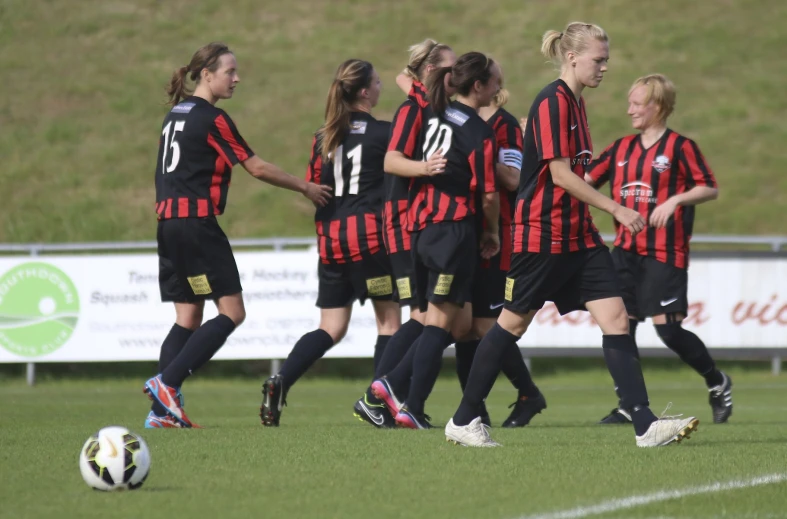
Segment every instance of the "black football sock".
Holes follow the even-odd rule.
[[[185,345],[194,332],[177,324],[174,324],[161,346],[158,368],[158,373],[162,373],[165,368],[176,358]],[[156,400],[154,399],[151,410],[158,416],[166,416],[166,409]]]
[[[657,333],[667,347],[674,351],[684,362],[690,366],[705,379],[708,388],[723,384],[723,377],[717,368],[704,343],[697,335],[683,328],[680,322],[654,325]]]
[[[391,337],[387,344],[378,364],[375,370],[375,378],[379,378],[386,375],[396,367],[407,353],[415,341],[421,334],[423,330],[423,325],[414,319],[410,319],[401,326]]]
[[[518,338],[502,328],[497,322],[493,327],[482,339],[475,356],[461,403],[453,418],[454,424],[461,426],[466,425],[480,415],[480,407],[491,390],[498,375],[505,351],[511,344],[516,344]]]
[[[473,339],[473,340],[457,342],[455,346],[456,368],[457,375],[462,391],[464,391],[471,368],[474,357],[480,341],[479,339]]]
[[[640,322],[636,319],[629,318],[629,334],[635,342],[635,347],[636,345],[636,331],[639,323]],[[637,351],[636,355],[638,359],[640,358],[638,348]]]
[[[384,335],[378,335],[376,343],[374,349],[374,372],[376,373],[381,359],[387,346],[392,336]]]
[[[636,355],[636,346],[630,334],[623,335],[603,335],[602,344],[605,361],[621,399],[621,407],[631,411],[635,430],[637,435],[642,435],[657,418],[648,407],[649,403],[646,387],[639,360]]]
[[[633,339],[636,347],[636,331],[639,323],[640,322],[636,319],[629,318],[629,334]],[[617,385],[615,387],[615,391],[619,401],[618,406],[619,408],[623,408],[623,404],[620,400],[620,396]],[[639,351],[637,346],[636,354],[636,358],[640,359]]]
[[[512,384],[518,391],[518,396],[532,398],[537,397],[540,393],[538,387],[536,386],[526,365],[516,342],[507,344],[502,358],[501,369]]]
[[[304,335],[298,340],[282,366],[278,374],[282,376],[284,389],[286,391],[318,360],[334,345],[334,341],[329,333],[322,329],[318,329]]]
[[[176,356],[162,372],[162,380],[164,384],[173,387],[180,387],[186,378],[209,361],[222,346],[235,328],[234,322],[226,315],[220,314],[216,317],[206,322],[195,331],[187,341],[180,353]]]
[[[412,344],[395,368],[385,375],[385,376],[398,399],[401,401],[405,399],[409,393],[410,381],[413,371],[413,362],[423,335],[422,333]]]
[[[408,409],[416,415],[422,415],[424,411],[424,404],[432,390],[440,372],[443,350],[448,346],[449,332],[435,326],[425,326],[418,345],[413,361],[412,379],[406,402]]]

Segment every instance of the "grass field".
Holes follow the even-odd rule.
[[[576,19],[600,23],[612,38],[610,69],[601,88],[586,94],[595,152],[629,131],[625,95],[633,79],[656,70],[670,76],[679,87],[678,106],[670,126],[696,139],[720,180],[720,200],[699,209],[696,233],[784,233],[780,209],[787,204],[787,176],[782,174],[782,150],[787,128],[781,121],[787,102],[782,86],[787,3],[778,0],[703,2],[663,0],[657,6],[623,0],[527,2],[508,0],[481,2],[470,0],[399,0],[395,2],[304,0],[296,2],[237,0],[233,1],[85,0],[40,1],[4,0],[0,6],[0,67],[14,78],[3,83],[0,105],[0,191],[6,194],[0,220],[0,242],[49,242],[154,239],[153,180],[157,141],[164,112],[163,86],[174,69],[186,63],[195,49],[211,40],[225,40],[237,53],[242,81],[233,100],[223,103],[254,150],[299,176],[304,172],[313,132],[321,122],[325,95],[336,65],[351,56],[372,60],[386,84],[377,114],[388,119],[404,97],[393,85],[395,75],[406,63],[408,46],[429,36],[452,44],[458,52],[485,50],[501,62],[512,94],[509,110],[523,116],[539,89],[557,75],[538,53],[542,33]],[[313,208],[304,198],[259,184],[238,167],[223,224],[231,237],[311,235]],[[611,229],[609,216],[597,215],[603,231]]]
[[[615,404],[607,375],[600,370],[560,373],[538,379],[550,407],[524,430],[492,430],[493,437],[504,445],[497,449],[468,449],[447,444],[441,431],[377,430],[352,418],[351,407],[366,382],[318,379],[304,380],[292,389],[280,429],[264,429],[257,423],[258,383],[254,379],[194,380],[185,386],[190,417],[207,427],[203,430],[142,430],[141,425],[148,408],[137,379],[47,382],[33,388],[7,379],[0,387],[0,518],[74,517],[87,518],[183,517],[380,518],[582,518],[774,518],[787,516],[787,408],[784,397],[787,379],[758,370],[733,369],[735,410],[730,424],[712,425],[702,382],[688,370],[649,370],[645,366],[652,406],[658,411],[673,401],[672,411],[695,414],[701,421],[700,429],[688,442],[659,449],[637,449],[631,427],[593,425]],[[91,491],[82,483],[77,464],[79,449],[90,433],[108,424],[121,424],[143,434],[152,451],[152,473],[140,491],[110,495]],[[438,425],[449,419],[460,397],[455,379],[443,377],[426,406]],[[489,408],[495,425],[507,416],[506,405],[513,400],[507,381],[501,379],[490,397]],[[749,479],[769,475],[777,482],[754,487]],[[668,500],[658,491],[684,491],[685,496]],[[707,487],[712,484],[729,482],[744,488]]]

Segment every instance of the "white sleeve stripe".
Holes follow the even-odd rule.
[[[516,149],[500,149],[499,152],[498,162],[502,163],[508,166],[516,168],[521,170],[523,159],[523,153]]]

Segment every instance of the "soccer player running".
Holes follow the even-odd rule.
[[[160,290],[162,301],[175,303],[176,322],[162,344],[157,375],[146,381],[144,390],[153,401],[153,407],[145,422],[145,428],[194,427],[184,411],[180,388],[186,378],[210,360],[246,317],[239,274],[229,242],[215,218],[224,212],[233,166],[239,163],[254,177],[273,185],[299,192],[321,207],[328,202],[331,188],[306,182],[285,172],[255,155],[241,136],[229,115],[214,105],[220,100],[231,98],[239,81],[236,58],[225,44],[209,43],[195,52],[188,65],[175,71],[167,88],[172,107],[163,122],[155,177]],[[202,324],[204,302],[209,299],[215,301],[220,315]],[[196,83],[193,94],[187,86],[187,78]]]
[[[397,78],[397,83],[408,92],[408,97],[397,110],[392,121],[390,138],[385,158],[385,199],[383,212],[384,234],[384,243],[391,262],[395,283],[395,294],[400,306],[411,306],[410,317],[390,339],[375,365],[375,379],[384,376],[401,364],[403,370],[407,369],[401,392],[406,396],[409,385],[413,351],[411,347],[423,331],[425,315],[419,310],[415,297],[415,287],[410,233],[407,228],[408,195],[410,183],[414,177],[433,174],[446,163],[441,154],[434,154],[429,163],[423,161],[423,147],[421,132],[424,121],[424,110],[428,104],[425,82],[427,77],[438,68],[452,65],[456,60],[455,54],[449,46],[427,38],[421,43],[411,46],[408,65]],[[354,414],[378,428],[393,426],[393,415],[387,410],[384,402],[375,397],[370,386],[354,406]]]
[[[456,371],[462,390],[464,390],[475,353],[481,338],[493,326],[503,307],[505,276],[510,264],[511,241],[511,224],[522,163],[522,132],[514,116],[503,108],[509,97],[508,91],[503,87],[503,77],[501,69],[500,89],[489,106],[481,107],[478,113],[494,130],[498,148],[496,171],[499,184],[500,204],[500,217],[499,224],[501,252],[490,259],[478,258],[474,279],[471,315],[472,319],[470,332],[455,343]],[[514,408],[502,426],[508,428],[526,426],[535,414],[546,408],[545,400],[526,372],[526,367],[518,347],[512,347],[507,352],[501,369],[518,391],[519,396],[516,402],[510,406]],[[407,92],[412,87],[413,80],[401,74],[397,78],[397,85]],[[491,419],[482,404],[481,415],[483,424],[491,426]],[[483,229],[483,215],[479,212],[476,219],[478,235]]]
[[[327,97],[324,125],[315,133],[307,173],[307,181],[331,187],[334,196],[326,206],[317,208],[315,219],[319,248],[318,276],[319,280],[317,303],[321,315],[319,328],[300,337],[278,374],[269,377],[263,384],[263,401],[259,412],[264,426],[278,426],[287,393],[296,381],[319,359],[345,336],[349,325],[354,301],[372,300],[377,322],[378,335],[375,353],[381,350],[400,325],[401,313],[399,306],[393,299],[393,283],[388,257],[383,246],[381,212],[383,197],[383,162],[387,147],[390,123],[375,119],[371,112],[377,104],[381,90],[381,81],[372,64],[366,61],[350,59],[338,67]]]
[[[524,334],[536,313],[546,301],[553,301],[561,314],[586,308],[602,329],[604,358],[626,409],[631,409],[637,445],[643,447],[664,445],[688,436],[699,424],[695,417],[657,419],[651,410],[635,344],[628,332],[628,320],[611,257],[591,220],[588,204],[608,212],[634,236],[647,225],[640,214],[617,203],[596,191],[584,182],[584,168],[592,157],[592,147],[582,93],[584,89],[598,87],[607,69],[609,47],[607,34],[597,25],[573,22],[563,32],[547,31],[542,40],[542,54],[561,65],[560,77],[540,91],[530,109],[524,143],[524,159],[515,212],[513,253],[505,291],[506,304],[495,326],[484,336],[476,354],[461,404],[445,428],[446,440],[469,446],[491,447],[500,445],[491,439],[479,415],[480,405],[489,392],[498,374],[503,353]]]
[[[714,423],[725,423],[732,412],[731,379],[717,368],[705,345],[699,337],[682,327],[687,311],[689,241],[692,233],[696,205],[716,199],[718,195],[717,184],[712,172],[694,141],[667,128],[667,120],[673,111],[676,99],[676,91],[673,83],[663,75],[655,74],[636,79],[630,90],[628,111],[633,128],[640,132],[614,141],[587,169],[586,180],[597,187],[609,182],[613,200],[640,213],[651,224],[646,230],[633,237],[624,226],[616,224],[616,238],[612,258],[622,283],[624,303],[629,317],[629,332],[634,340],[638,322],[650,317],[661,340],[704,379],[709,390],[709,399]],[[631,410],[621,405],[601,420],[601,424],[631,423]]]
[[[373,381],[372,388],[376,397],[384,401],[400,426],[415,429],[432,428],[424,411],[424,404],[439,374],[443,350],[450,342],[450,333],[456,318],[471,299],[477,247],[481,249],[482,258],[488,259],[499,252],[500,243],[498,234],[499,200],[495,166],[497,153],[494,131],[477,113],[479,108],[489,105],[499,89],[500,70],[496,63],[482,53],[470,52],[458,58],[454,65],[436,70],[428,79],[429,104],[424,111],[423,146],[425,163],[437,175],[417,178],[411,186],[408,226],[412,233],[412,248],[415,267],[416,293],[421,311],[427,311],[423,332],[413,347],[412,378],[404,405],[399,408],[398,391],[406,382],[399,367],[384,378]],[[475,220],[477,192],[481,195],[485,223],[483,232],[477,237]],[[434,155],[444,156],[445,164],[429,162]],[[448,87],[456,92],[456,101],[450,101]],[[423,167],[412,160],[414,168]]]

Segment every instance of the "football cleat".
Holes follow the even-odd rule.
[[[509,406],[514,408],[508,418],[503,422],[502,427],[509,428],[523,427],[529,424],[534,416],[547,408],[546,400],[540,392],[536,397],[521,396],[518,400]]]
[[[395,421],[397,426],[412,429],[432,429],[433,427],[429,421],[431,418],[425,414],[415,414],[408,410],[406,405],[401,407],[401,409],[396,416]]]
[[[397,424],[388,410],[386,405],[382,403],[380,404],[369,403],[365,394],[354,404],[354,416],[360,420],[368,423],[378,428],[394,428]]]
[[[724,372],[720,372],[723,378],[722,384],[709,389],[709,402],[712,409],[713,418],[713,422],[717,424],[722,423],[726,423],[732,413],[733,407],[731,392],[732,382],[730,378]]]
[[[156,401],[163,406],[169,415],[181,424],[181,426],[189,428],[193,426],[180,404],[180,400],[178,397],[179,392],[176,388],[168,386],[161,380],[161,375],[149,379],[145,384],[144,391],[150,399]]]
[[[620,408],[614,408],[611,412],[597,423],[606,425],[611,424],[624,424],[631,423],[632,419],[630,413]]]
[[[386,378],[382,376],[382,378],[374,380],[371,385],[371,391],[375,398],[385,403],[392,417],[395,417],[399,412],[402,407],[402,403],[395,394],[390,384]]]
[[[669,445],[674,442],[680,443],[683,439],[688,439],[692,433],[698,429],[699,420],[694,417],[689,417],[684,419],[679,417],[670,417],[666,418],[661,418],[653,422],[643,436],[636,436],[636,443],[638,447],[653,447]]]
[[[157,416],[152,410],[147,417],[144,423],[144,428],[148,429],[163,428],[182,428],[181,424],[176,420],[168,415],[164,416]]]
[[[286,397],[283,385],[283,378],[279,375],[273,375],[264,382],[262,388],[263,400],[260,409],[260,416],[262,425],[267,426],[279,426],[282,410],[286,403]]]
[[[452,418],[445,427],[446,440],[458,445],[473,447],[497,447],[501,445],[490,438],[488,430],[488,427],[483,424],[481,417],[477,417],[467,425],[463,426],[459,426],[455,425]]]

